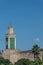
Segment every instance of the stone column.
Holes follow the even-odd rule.
[[[8,49],[10,49],[10,37],[8,37]]]

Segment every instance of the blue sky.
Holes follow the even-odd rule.
[[[17,41],[17,49],[24,50],[30,50],[35,43],[36,45],[37,40],[39,42],[37,43],[42,49],[43,47],[43,0],[0,0],[0,50],[5,49],[5,34],[6,34],[8,29],[7,29],[10,24],[12,24],[14,27],[14,32],[16,33]]]

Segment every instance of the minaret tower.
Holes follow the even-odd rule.
[[[8,34],[6,34],[6,49],[16,49],[16,34],[15,36],[13,26],[9,26],[8,29]]]

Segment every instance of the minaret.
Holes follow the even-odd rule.
[[[8,34],[6,34],[6,49],[16,49],[16,34],[15,36],[13,26],[9,26],[8,29]]]

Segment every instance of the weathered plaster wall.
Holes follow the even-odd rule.
[[[2,54],[2,55],[5,59],[9,59],[12,63],[14,63],[19,60],[19,59],[24,58],[32,60],[34,60],[34,53],[33,55],[32,51],[27,50],[29,51],[23,51],[13,50],[7,49],[9,50],[4,50]],[[41,50],[40,53],[39,58],[40,56],[41,61],[42,60],[42,56],[43,50]]]

